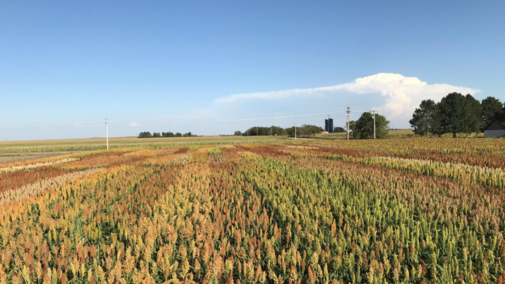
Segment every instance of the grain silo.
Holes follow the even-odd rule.
[[[333,124],[333,120],[328,114],[328,118],[325,119],[325,131],[329,132],[327,133],[333,133],[334,131]]]

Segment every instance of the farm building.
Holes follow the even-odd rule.
[[[505,138],[505,128],[500,121],[494,119],[491,123],[484,128],[484,137],[487,138]]]

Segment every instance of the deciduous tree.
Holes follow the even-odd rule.
[[[346,132],[346,130],[342,127],[335,127],[334,130],[335,133],[339,133]]]
[[[440,112],[441,118],[441,127],[443,133],[452,133],[455,139],[458,132],[465,132],[465,117],[469,111],[468,102],[465,96],[459,93],[451,93],[442,99],[439,105]]]
[[[502,103],[497,99],[493,97],[487,97],[486,99],[482,100],[482,127],[485,127],[495,119],[503,119],[503,113],[504,115],[503,107]]]
[[[418,108],[415,109],[413,116],[413,118],[409,121],[413,129],[414,133],[420,135],[424,135],[429,136],[429,133],[436,133],[440,125],[440,117],[438,107],[436,103],[432,100],[423,100]]]
[[[483,123],[482,120],[482,108],[480,102],[471,95],[467,93],[466,98],[467,103],[467,112],[465,116],[464,127],[464,131],[467,135],[467,136],[471,133],[476,132],[476,133],[480,132]]]
[[[149,132],[141,132],[138,137],[139,138],[148,138],[152,137],[152,134]]]
[[[374,130],[374,120],[372,114],[369,112],[364,112],[358,120],[356,121],[354,129],[352,129],[354,138],[358,138],[363,139],[373,138]],[[388,135],[389,129],[389,123],[384,116],[377,114],[375,116],[375,124],[376,138],[384,138]]]

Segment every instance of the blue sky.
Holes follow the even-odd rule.
[[[133,136],[142,131],[191,132],[204,135],[227,134],[255,125],[288,127],[294,123],[323,125],[328,113],[335,119],[335,125],[344,125],[346,107],[350,105],[356,119],[362,111],[377,109],[391,121],[391,127],[406,128],[413,109],[423,99],[430,98],[438,100],[450,91],[470,93],[480,100],[491,95],[505,101],[505,1],[141,1],[0,1],[0,140],[53,139],[104,136],[104,118],[110,118],[110,136]]]

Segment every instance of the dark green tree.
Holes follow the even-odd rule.
[[[309,137],[321,132],[325,130],[320,127],[315,125],[311,125],[305,124],[303,125],[297,129],[297,136],[304,137]]]
[[[304,124],[304,125],[296,127],[296,137],[309,137],[314,135],[323,131],[321,127],[313,125]],[[295,128],[294,126],[289,128],[284,129],[285,133],[290,137],[294,137],[295,135]]]
[[[502,103],[497,99],[493,97],[487,97],[486,99],[482,100],[481,107],[482,105],[482,128],[485,127],[489,124],[495,119],[503,120],[504,112]]]
[[[172,132],[163,132],[162,135],[164,137],[174,137],[174,133]]]
[[[267,127],[255,126],[246,130],[243,135],[249,135],[253,136],[260,135],[264,136],[269,135],[284,135],[284,129],[280,127],[275,126]]]
[[[152,136],[153,135],[149,132],[141,132],[138,137],[139,138],[151,138]]]
[[[346,130],[342,127],[335,127],[334,130],[335,133],[339,133],[346,132]]]
[[[389,128],[390,121],[387,120],[385,116],[378,114],[376,114],[375,117],[376,123],[375,121],[376,127],[376,138],[379,139],[386,139],[389,133]]]
[[[235,131],[234,134],[236,136],[241,136],[242,135],[241,131]]]
[[[434,135],[438,135],[440,138],[445,132],[443,131],[445,131],[443,127],[442,126],[442,119],[440,107],[440,103],[437,103],[436,106],[436,112],[433,118],[431,127],[431,131]]]
[[[153,137],[161,137],[161,135],[158,131],[158,133],[154,132],[152,136]]]
[[[250,128],[246,131],[246,132],[248,136],[255,136],[259,135],[259,132],[261,127],[257,126],[255,126]]]
[[[286,135],[286,134],[285,130],[281,127],[277,126],[273,126],[269,127],[269,132],[268,130],[269,135]]]
[[[437,130],[439,130],[440,126],[440,117],[439,113],[438,106],[433,100],[423,100],[418,108],[415,109],[413,116],[413,118],[409,121],[413,129],[414,133],[420,135],[424,135],[429,136],[429,133],[439,134]]]
[[[471,133],[475,132],[477,135],[483,127],[482,116],[482,108],[480,102],[471,95],[467,93],[466,97],[467,111],[465,118],[464,125],[464,131],[467,135],[467,136]]]
[[[441,131],[444,133],[452,133],[455,139],[458,132],[466,132],[465,123],[466,117],[469,111],[470,111],[468,101],[465,96],[459,93],[451,93],[442,99],[439,104],[441,127]]]
[[[364,112],[358,120],[356,121],[354,129],[352,129],[354,138],[358,138],[363,139],[373,138],[374,132],[374,120],[372,114],[369,112]],[[376,138],[380,139],[382,138],[386,138],[388,134],[389,130],[389,123],[384,116],[377,114],[376,113],[375,118]]]
[[[288,137],[294,137],[295,135],[295,127],[293,126],[294,127],[286,128],[285,131]],[[296,136],[299,137],[298,128],[296,131]]]

